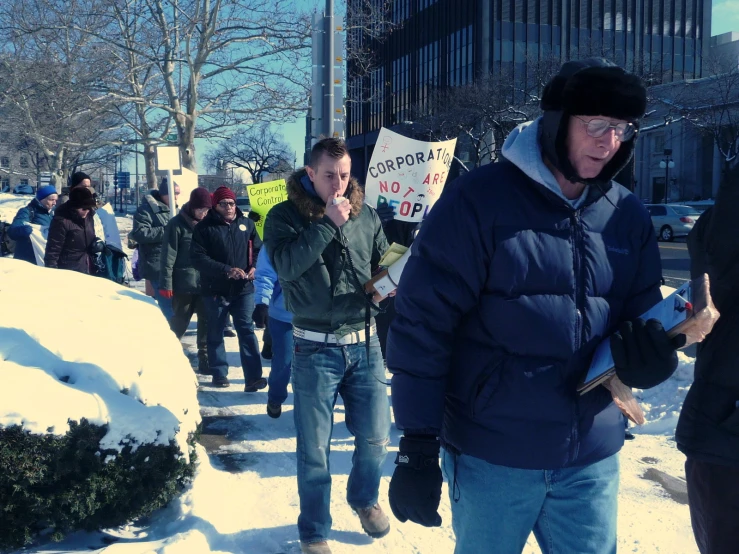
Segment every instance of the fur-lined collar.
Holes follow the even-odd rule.
[[[297,208],[302,215],[311,220],[318,220],[323,218],[325,214],[325,205],[320,199],[310,196],[304,189],[300,182],[301,178],[306,174],[306,170],[302,168],[291,175],[288,180],[286,186],[288,198]],[[344,195],[350,201],[351,207],[351,217],[357,217],[362,212],[364,201],[364,193],[355,178],[351,177]]]

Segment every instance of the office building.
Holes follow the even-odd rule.
[[[380,128],[399,126],[438,89],[466,85],[487,77],[511,79],[517,84],[531,81],[531,66],[543,60],[553,60],[556,65],[567,59],[604,54],[626,68],[638,71],[654,83],[698,78],[702,75],[701,58],[709,47],[711,0],[568,0],[393,0],[389,15],[396,27],[386,40],[380,41],[364,34],[364,46],[376,56],[369,71],[360,72],[349,56],[346,111],[347,141],[353,160],[353,168],[362,179]],[[359,0],[349,0],[349,14]]]

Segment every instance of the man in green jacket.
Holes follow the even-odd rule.
[[[168,186],[166,179],[163,179],[158,191],[154,191],[144,196],[133,218],[133,228],[129,236],[138,243],[139,257],[138,267],[141,275],[147,282],[147,290],[151,290],[167,320],[171,319],[173,312],[170,300],[162,297],[159,293],[159,284],[161,264],[160,257],[165,228],[171,217],[169,206]],[[174,185],[174,192],[177,197],[180,192],[179,186]]]
[[[344,401],[347,427],[356,439],[347,489],[347,501],[358,515],[364,531],[373,538],[383,537],[390,531],[389,521],[377,502],[383,462],[386,456],[390,422],[387,386],[379,342],[372,318],[379,310],[364,293],[364,287],[388,246],[377,212],[364,203],[364,195],[356,180],[350,178],[351,161],[345,143],[338,139],[329,138],[318,142],[312,149],[309,166],[294,173],[287,182],[288,200],[274,207],[267,216],[264,233],[266,248],[283,290],[287,310],[293,314],[294,338],[293,376],[294,414],[297,437],[297,474],[300,509],[298,524],[302,553],[330,554],[327,540],[331,527],[329,453],[336,396],[340,393]]]
[[[190,198],[177,215],[170,219],[165,229],[160,258],[161,262],[159,294],[166,299],[171,299],[173,311],[170,326],[177,337],[181,339],[188,327],[193,314],[197,313],[197,339],[198,373],[209,374],[207,351],[207,313],[201,293],[200,274],[193,266],[190,255],[190,249],[194,226],[206,216],[212,205],[211,195],[207,189],[198,187],[191,192]]]

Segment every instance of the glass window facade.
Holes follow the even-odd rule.
[[[710,2],[706,0],[391,0],[390,17],[399,25],[385,41],[379,42],[368,39],[365,45],[375,53],[377,70],[353,80],[351,66],[348,74],[347,135],[349,140],[407,120],[412,112],[428,109],[430,95],[437,88],[468,85],[484,75],[503,76],[521,84],[531,82],[530,65],[544,57],[562,60],[595,55],[610,58],[630,70],[641,72],[650,84],[701,77],[701,53],[711,31],[702,27],[710,23]],[[347,0],[350,7],[361,0]]]

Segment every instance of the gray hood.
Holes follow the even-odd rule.
[[[502,153],[505,158],[515,165],[530,178],[550,190],[573,207],[578,208],[587,197],[589,186],[586,186],[580,198],[572,200],[565,197],[556,179],[551,171],[543,161],[539,138],[540,117],[534,121],[521,124],[514,129],[507,137],[502,148]]]

